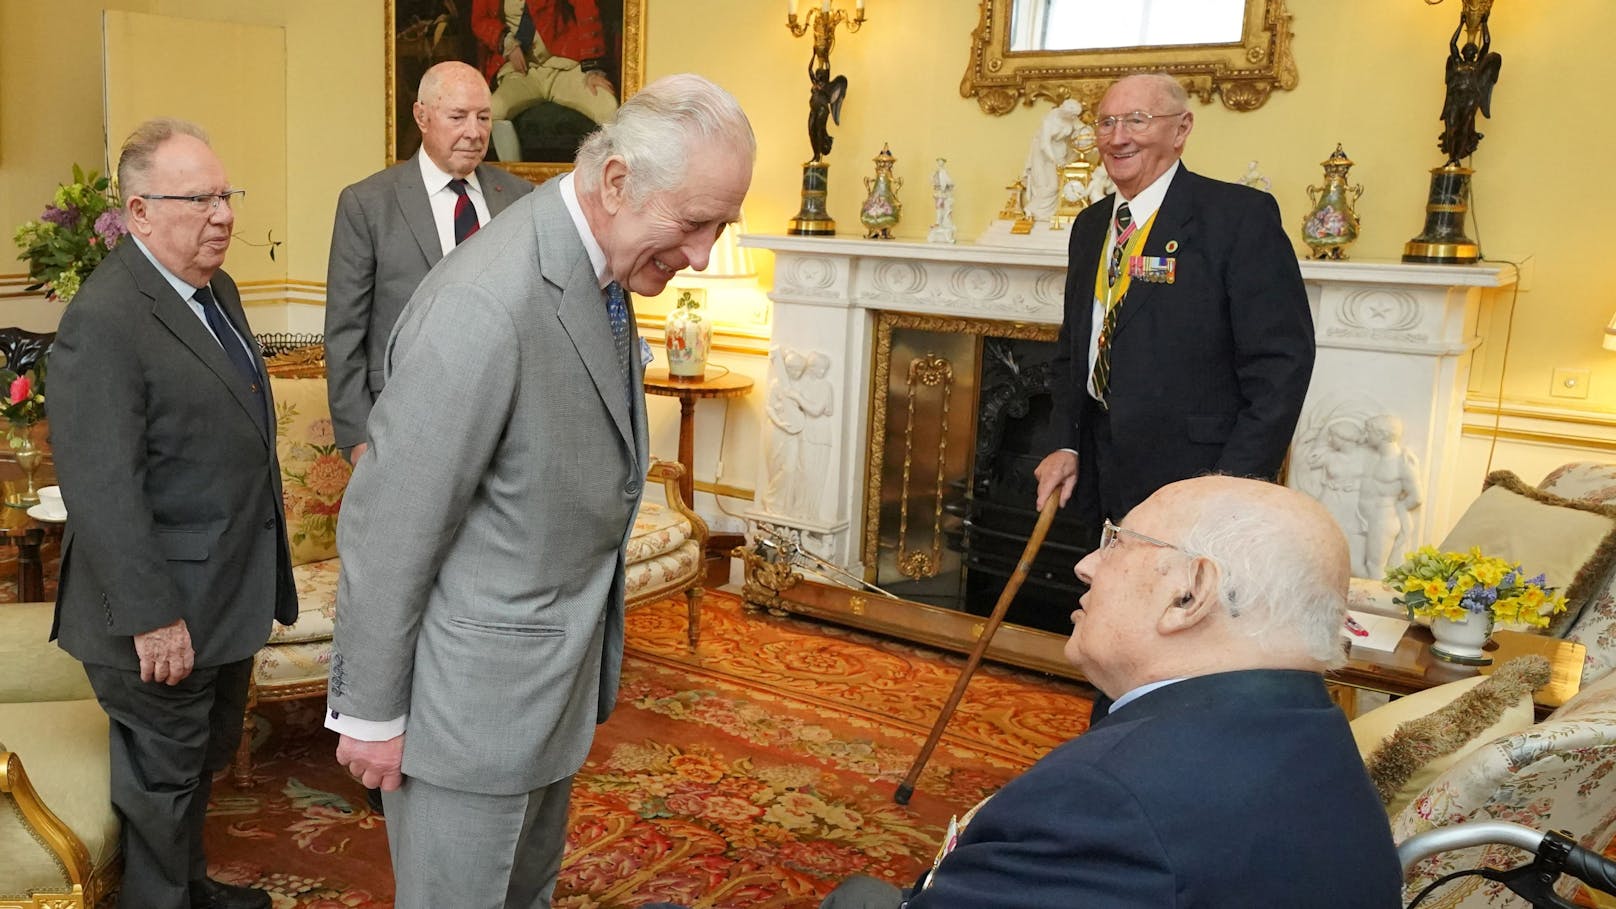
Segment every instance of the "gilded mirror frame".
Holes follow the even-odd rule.
[[[1242,40],[1239,44],[1169,46],[1078,51],[1010,51],[1011,0],[980,0],[979,22],[972,34],[971,56],[959,89],[963,98],[975,97],[983,112],[1003,116],[1021,103],[1029,106],[1042,99],[1056,104],[1073,97],[1092,111],[1106,88],[1117,79],[1134,73],[1165,72],[1174,75],[1191,95],[1209,104],[1216,94],[1229,109],[1249,112],[1262,106],[1274,89],[1292,90],[1299,80],[1291,49],[1291,17],[1284,0],[1247,0]]]
[[[400,124],[414,131],[411,109],[416,85],[400,85],[401,78],[398,46],[401,39],[424,46],[431,59],[424,63],[461,59],[473,66],[480,65],[466,19],[470,4],[443,3],[441,13],[432,22],[416,21],[408,34],[401,34],[398,27],[398,8],[408,0],[384,0],[385,87],[386,93],[385,134],[385,161],[389,166],[414,154],[412,147],[407,154],[400,154]],[[621,8],[621,46],[618,53],[621,68],[609,74],[619,89],[619,100],[625,100],[644,85],[646,0],[600,0],[602,18],[608,20]],[[546,160],[514,162],[487,162],[538,184],[572,169],[571,156],[562,161],[558,155]]]

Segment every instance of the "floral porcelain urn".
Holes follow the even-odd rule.
[[[873,160],[875,164],[875,176],[863,178],[868,195],[860,210],[860,220],[866,230],[866,239],[892,239],[891,228],[897,225],[901,216],[902,206],[896,195],[903,183],[903,179],[892,175],[895,158],[885,143],[882,150]]]
[[[700,313],[701,302],[688,290],[682,290],[665,323],[665,339],[669,373],[675,377],[699,379],[704,377],[711,345],[712,323]]]
[[[1345,260],[1347,248],[1358,238],[1360,222],[1353,205],[1364,191],[1362,185],[1348,186],[1347,174],[1354,162],[1345,153],[1339,142],[1336,150],[1323,163],[1324,187],[1308,186],[1312,206],[1303,223],[1303,240],[1311,251],[1311,258]]]

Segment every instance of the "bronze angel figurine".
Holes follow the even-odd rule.
[[[1458,37],[1466,28],[1462,20],[1450,40],[1450,53],[1446,67],[1445,80],[1447,89],[1441,116],[1445,127],[1439,138],[1439,147],[1448,156],[1447,163],[1454,166],[1474,152],[1483,136],[1476,128],[1476,113],[1490,118],[1490,103],[1492,91],[1499,75],[1502,60],[1500,54],[1490,51],[1490,32],[1487,22],[1488,17],[1485,13],[1480,17],[1479,47],[1469,34],[1461,50]]]

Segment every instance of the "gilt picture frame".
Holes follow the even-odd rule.
[[[553,98],[537,98],[531,93],[515,94],[517,79],[506,83],[513,71],[494,49],[516,32],[530,43],[531,70],[583,83],[581,70],[599,69],[616,93],[603,109],[610,110],[644,85],[646,0],[385,0],[384,26],[386,98],[385,158],[388,165],[413,157],[421,142],[412,111],[420,77],[435,63],[458,59],[484,72],[491,80],[496,116],[487,162],[537,183],[570,170],[578,141],[597,125],[579,104],[556,93]],[[570,25],[582,18],[588,32],[598,16],[601,56],[582,61],[547,52],[543,33],[530,25],[535,19],[547,26],[563,14]],[[549,42],[561,49],[590,46],[565,37]],[[510,25],[519,13],[523,20],[518,29]],[[591,105],[598,114],[603,108],[598,102]]]

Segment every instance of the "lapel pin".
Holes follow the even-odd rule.
[[[1175,253],[1179,247],[1179,242],[1176,239],[1168,241],[1165,247],[1165,252],[1169,254]]]

